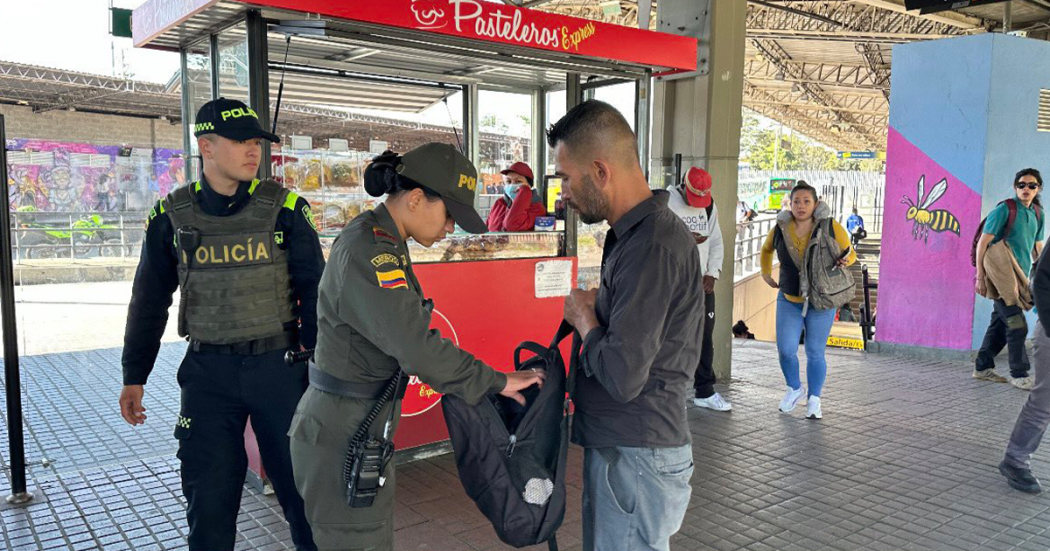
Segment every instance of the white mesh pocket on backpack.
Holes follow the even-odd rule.
[[[532,478],[526,483],[523,498],[527,503],[540,506],[545,505],[553,493],[554,485],[550,479],[546,479]]]

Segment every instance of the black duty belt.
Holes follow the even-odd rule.
[[[308,367],[309,385],[328,393],[351,398],[374,400],[380,398],[389,380],[384,380],[368,383],[360,383],[347,381],[334,376],[322,370],[311,360]],[[407,385],[408,377],[402,377],[402,381],[395,395],[398,399],[403,397]]]
[[[236,355],[258,355],[279,350],[287,350],[297,341],[293,333],[286,332],[276,336],[237,343],[227,344],[209,344],[193,339],[189,339],[189,348],[194,352]]]

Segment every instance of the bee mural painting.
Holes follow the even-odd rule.
[[[900,202],[909,206],[906,219],[913,222],[912,235],[915,240],[921,239],[927,244],[930,230],[938,233],[948,231],[960,236],[961,229],[960,224],[956,216],[946,210],[936,209],[932,210],[928,209],[947,191],[947,180],[943,179],[935,185],[928,195],[923,199],[925,184],[925,175],[921,175],[918,181],[916,202],[905,195]]]

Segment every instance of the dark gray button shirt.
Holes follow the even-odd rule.
[[[635,207],[613,225],[605,241],[596,310],[600,327],[587,334],[576,382],[573,441],[586,447],[676,447],[691,442],[686,415],[686,395],[699,362],[703,325],[704,299],[700,261],[694,238],[678,217],[667,207],[668,193],[655,190],[653,197]]]

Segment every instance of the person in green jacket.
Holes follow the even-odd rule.
[[[543,371],[500,373],[430,329],[432,303],[426,299],[415,274],[406,241],[411,238],[427,248],[454,230],[454,223],[473,234],[486,232],[486,225],[472,206],[478,173],[468,159],[448,144],[428,143],[401,156],[388,152],[376,158],[365,171],[365,188],[371,196],[386,196],[385,202],[373,211],[363,213],[344,228],[334,243],[319,289],[317,347],[310,368],[310,385],[300,402],[289,431],[295,482],[302,496],[319,550],[392,550],[395,477],[393,460],[380,469],[381,485],[370,507],[349,507],[346,495],[347,480],[342,473],[350,441],[399,367],[406,376],[415,375],[439,392],[456,395],[473,404],[487,394],[496,392],[525,404],[519,391],[545,380]],[[400,410],[400,399],[388,401],[368,429],[373,437],[392,440]],[[385,425],[394,418],[388,433]]]

